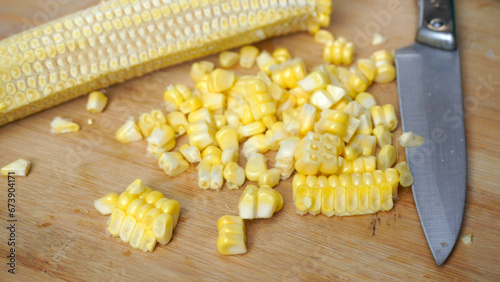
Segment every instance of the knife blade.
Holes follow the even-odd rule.
[[[407,47],[397,50],[395,55],[399,98],[403,132],[411,131],[426,138],[421,146],[406,149],[407,161],[414,177],[414,183],[412,189],[417,210],[425,236],[436,263],[440,265],[444,263],[452,251],[459,235],[465,206],[467,171],[466,149],[459,53],[455,38],[452,0],[420,0],[420,25],[415,43]]]

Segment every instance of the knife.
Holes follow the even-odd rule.
[[[454,9],[452,0],[420,0],[420,22],[415,43],[407,47],[397,50],[395,55],[399,98],[403,131],[407,132],[411,131],[426,138],[421,146],[406,149],[407,161],[414,177],[413,192],[415,202],[424,233],[433,256],[438,265],[443,264],[451,253],[459,235],[464,211],[466,191],[467,168],[465,134],[463,115],[463,105],[459,56],[455,34]]]

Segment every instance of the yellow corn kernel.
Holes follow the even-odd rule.
[[[270,83],[268,87],[268,91],[271,96],[275,101],[282,102],[287,101],[285,100],[289,99],[289,92],[286,90],[280,87],[278,84],[274,83]]]
[[[249,138],[243,145],[242,151],[244,156],[248,159],[252,154],[257,153],[261,153],[261,154],[265,153],[269,150],[267,146],[266,145],[266,135],[262,134],[258,134]]]
[[[323,55],[323,61],[326,63],[332,63],[337,65],[341,64],[350,65],[352,62],[354,51],[354,46],[352,42],[347,42],[346,38],[340,37],[333,42],[327,42],[324,48]]]
[[[195,146],[191,146],[188,144],[183,144],[179,149],[180,152],[186,160],[190,163],[194,163],[199,162],[201,161],[201,157],[199,149]]]
[[[142,182],[141,179],[137,179],[132,182],[132,183],[128,185],[125,191],[129,192],[131,194],[138,194],[138,195],[144,192],[145,187]]]
[[[271,56],[272,55],[265,51],[263,51],[257,56],[256,61],[256,63],[260,71],[264,72],[265,74],[270,75],[271,73],[271,69],[270,71],[271,66],[278,65],[279,63],[278,61]]]
[[[127,215],[130,215],[135,217],[139,209],[145,204],[146,204],[145,200],[139,198],[134,200],[127,206],[126,211]]]
[[[272,128],[272,127],[277,121],[277,117],[273,114],[271,115],[267,115],[263,117],[262,116],[262,120],[268,130]],[[273,103],[275,105],[274,107],[276,110],[276,105],[277,104]],[[276,111],[277,110],[273,111],[276,112]]]
[[[190,75],[192,79],[194,82],[198,82],[202,76],[208,74],[213,71],[215,65],[211,62],[207,61],[198,61],[200,62],[193,63],[191,67]]]
[[[59,134],[62,133],[66,133],[79,131],[80,128],[79,125],[73,122],[72,123],[70,119],[65,119],[60,117],[56,117],[50,124],[51,128],[50,132]]]
[[[247,252],[246,243],[246,239],[244,222],[239,216],[235,216],[225,215],[220,218],[217,223],[218,235],[217,244],[217,248],[220,254],[225,255],[230,255],[243,254]]]
[[[242,186],[245,181],[245,173],[244,169],[234,162],[231,162],[226,165],[225,166],[223,172],[223,176],[226,181],[226,186],[230,189],[237,189]]]
[[[306,77],[299,81],[297,81],[297,85],[303,90],[309,93],[311,93],[319,89],[324,89],[330,82],[330,77],[326,71],[319,70],[311,73],[306,76]]]
[[[288,135],[285,130],[284,127],[283,122],[275,122],[270,129],[266,131],[265,136],[265,146],[270,150],[278,150],[280,147],[279,143],[283,140],[288,137]]]
[[[347,85],[348,83],[349,88],[353,90],[356,94],[357,96],[357,93],[363,92],[367,89],[370,84],[370,81],[366,79],[364,75],[359,71],[357,70],[353,70],[348,78]]]
[[[268,186],[263,186],[258,189],[257,193],[258,197],[257,202],[257,209],[256,218],[270,218],[274,213],[278,212],[282,209],[283,205],[283,198],[281,194],[275,190]]]
[[[398,139],[400,143],[403,147],[414,147],[419,146],[424,142],[424,138],[412,132],[405,132],[401,134]]]
[[[167,113],[166,120],[168,123],[173,129],[178,136],[182,135],[186,133],[186,129],[188,125],[188,122],[185,115],[182,113],[178,111]]]
[[[173,227],[174,229],[177,225],[180,212],[180,207],[179,203],[176,200],[170,199],[161,205],[160,209],[165,213],[171,215],[173,222]]]
[[[307,214],[312,205],[312,200],[310,197],[310,188],[303,184],[299,185],[296,191],[294,203],[295,208],[295,212],[301,215]]]
[[[261,121],[256,121],[251,123],[244,126],[239,127],[237,131],[239,135],[240,135],[244,137],[248,137],[263,133],[265,132],[267,128],[266,128],[265,124]]]
[[[376,137],[378,146],[382,148],[383,147],[386,145],[390,145],[392,142],[392,135],[388,129],[385,125],[377,125],[373,130],[373,135]]]
[[[142,134],[147,137],[150,135],[154,128],[158,126],[156,119],[150,114],[152,113],[142,113],[139,117],[138,125]]]
[[[279,169],[275,168],[271,168],[266,171],[259,176],[258,182],[261,187],[265,185],[269,186],[271,188],[275,186],[279,183],[281,171]]]
[[[156,238],[152,230],[147,230],[145,231],[140,243],[139,248],[144,251],[148,251],[152,252],[154,249],[156,245]]]
[[[349,174],[357,172],[357,173],[370,172],[375,170],[376,168],[377,158],[374,156],[362,156],[364,157],[359,157],[352,161],[344,160],[343,159],[342,165],[338,171],[341,173],[345,173]]]
[[[88,111],[92,113],[99,113],[103,111],[106,106],[108,99],[101,91],[94,91],[89,94],[88,101],[86,107],[87,111]]]
[[[122,209],[118,208],[114,208],[111,214],[107,230],[108,230],[109,234],[113,236],[119,236],[120,229],[123,222],[127,214]]]
[[[224,110],[226,105],[226,97],[224,94],[218,93],[203,93],[200,97],[204,107],[205,107],[211,111],[212,113],[219,112]]]
[[[152,230],[157,242],[163,245],[164,245],[168,244],[172,237],[173,231],[173,220],[171,215],[165,213],[158,215],[155,219],[153,225]]]
[[[239,160],[239,153],[237,149],[226,149],[222,151],[221,158],[221,163],[224,165],[226,165],[231,162],[236,162],[236,164]]]
[[[198,166],[198,186],[203,189],[208,189],[210,186],[210,182],[212,166],[208,163],[204,162],[201,162]]]
[[[222,114],[214,114],[213,117],[215,124],[217,129],[219,129],[227,125],[227,122],[225,116]]]
[[[229,51],[224,51],[219,54],[219,64],[224,68],[229,68],[231,67],[238,62],[239,58],[239,54],[235,52]]]
[[[200,97],[193,96],[187,99],[178,106],[179,110],[184,114],[188,114],[201,108],[202,106],[203,108],[203,103]]]
[[[27,176],[28,173],[30,169],[31,163],[30,161],[21,158],[1,168],[0,173],[2,175],[7,176],[12,174],[12,176]]]
[[[115,193],[109,193],[96,200],[94,200],[94,207],[103,215],[107,215],[111,214],[114,209],[116,207],[119,196]]]
[[[201,154],[202,161],[212,164],[217,163],[221,164],[221,160],[222,151],[221,149],[215,146],[207,146],[209,147],[205,148]],[[218,159],[218,161],[212,162],[211,159],[215,159],[213,158]]]
[[[373,53],[371,57],[375,62],[384,61],[386,61],[392,64],[394,63],[394,53],[386,50],[381,50]]]
[[[205,120],[200,120],[193,122],[189,122],[187,130],[189,137],[189,144],[192,146],[196,146],[200,150],[202,150],[208,146],[214,144],[215,139],[211,125]]]
[[[229,126],[225,126],[221,128],[220,128],[215,135],[215,138],[219,146],[222,150],[231,149],[239,150],[238,134],[237,130],[234,128]]]
[[[396,71],[395,66],[387,61],[377,61],[376,63],[375,61],[376,73],[377,73],[375,78],[374,81],[378,83],[387,83],[393,81],[396,77]]]
[[[337,86],[330,85],[326,85],[326,89],[321,89],[315,90],[312,94],[309,99],[310,103],[314,105],[317,108],[322,110],[329,109],[334,105],[340,101],[346,95],[346,91],[342,88]]]
[[[355,143],[359,144],[362,150],[361,155],[364,156],[369,156],[374,155],[377,143],[376,138],[375,136],[358,134],[353,137],[350,143],[350,144],[354,144]],[[347,155],[346,158],[347,160]]]
[[[139,197],[139,195],[135,194],[131,194],[127,191],[125,191],[121,193],[117,200],[116,207],[121,209],[124,210],[126,209],[131,202]]]
[[[271,67],[271,73],[273,82],[278,84],[280,87],[284,88],[289,89],[293,88],[297,86],[297,81],[302,80],[307,74],[304,62],[301,58],[297,58],[292,60],[287,61],[275,66]]]
[[[377,105],[370,108],[370,112],[372,116],[373,124],[376,128],[379,125],[385,125],[391,131],[395,130],[397,126],[398,122],[395,113],[394,106],[390,104],[387,104],[382,106],[382,107]]]
[[[137,211],[135,215],[137,222],[141,222],[142,224],[142,220],[147,213],[152,209],[155,208],[154,205],[148,204],[146,203],[140,207]]]
[[[239,60],[239,64],[241,67],[249,69],[253,67],[256,61],[256,59],[260,52],[258,48],[253,46],[247,45],[248,46],[244,46],[240,49]]]
[[[396,161],[397,157],[397,153],[395,147],[391,145],[386,145],[381,148],[381,149],[377,157],[377,169],[384,170],[392,166]]]
[[[267,161],[266,157],[262,154],[258,153],[254,153],[248,158],[245,169],[245,174],[247,178],[251,181],[258,181],[259,179],[260,174],[264,172],[268,169],[267,165]]]
[[[178,85],[169,85],[164,93],[164,94],[163,98],[166,105],[166,110],[170,112],[170,111],[174,111],[178,109],[181,104],[182,103],[187,99],[191,97],[191,91],[186,86],[181,84],[176,84]]]
[[[306,185],[306,182],[307,176],[303,174],[297,173],[294,177],[292,183],[292,195],[294,200],[295,198],[298,187],[299,187],[302,185]]]
[[[154,219],[155,221],[156,217],[163,213],[160,209],[154,207],[151,209],[143,216],[142,221],[143,224],[145,229],[148,230],[152,230],[154,223]]]
[[[412,175],[409,167],[407,163],[406,162],[402,162],[398,164],[395,167],[399,174],[399,179],[401,186],[406,187],[408,187],[412,185],[414,181],[413,175]]]
[[[146,186],[145,185],[144,192],[142,192],[139,196],[140,199],[145,199],[153,190],[150,188]]]
[[[251,219],[256,218],[257,214],[258,196],[258,187],[253,185],[248,185],[245,189],[240,197],[238,205],[239,215],[242,219]]]
[[[181,174],[189,168],[189,164],[183,157],[180,153],[176,152],[164,152],[159,156],[158,163],[160,168],[164,170],[167,175],[173,177],[177,176]]]
[[[353,160],[357,158],[362,152],[362,150],[361,146],[357,143],[352,143],[344,147],[344,158],[347,160]]]
[[[166,151],[168,151],[174,148],[176,143],[175,140],[175,133],[173,128],[167,125],[162,125],[161,127],[157,127],[152,131],[150,135],[147,139],[148,144],[150,144],[158,148],[162,148]]]
[[[282,63],[292,59],[292,56],[288,49],[287,49],[283,47],[275,49],[272,53],[272,57],[279,63]]]
[[[127,243],[129,242],[136,224],[137,222],[134,216],[130,215],[127,214],[122,223],[120,228],[119,235],[122,241],[122,242]]]
[[[375,64],[375,62],[371,59],[361,59],[357,61],[357,67],[361,74],[367,79],[369,83],[373,82],[377,74],[377,70]]]
[[[329,186],[334,187],[340,186],[340,181],[338,176],[336,175],[332,175],[328,177],[328,180]]]
[[[235,76],[234,72],[225,70],[223,69],[216,69],[210,73],[208,80],[208,90],[214,93],[219,93],[230,89],[233,85],[235,81]]]
[[[324,29],[320,30],[314,34],[314,41],[321,44],[325,44],[329,42],[333,42],[334,40],[334,36],[327,30],[322,30]]]
[[[143,238],[146,231],[142,223],[142,222],[137,221],[137,222],[132,232],[132,234],[130,238],[129,243],[132,247],[136,249],[139,248]]]
[[[298,116],[301,121],[301,128],[299,132],[300,135],[306,135],[308,132],[313,130],[314,123],[316,116],[316,109],[313,105],[306,103],[305,103],[302,108]]]
[[[131,118],[120,127],[115,134],[116,139],[121,142],[124,143],[134,142],[137,141],[142,140],[142,135],[140,130],[138,126],[135,122],[133,118]]]
[[[221,164],[213,164],[211,168],[210,179],[210,183],[209,187],[210,189],[219,190],[222,188],[223,182],[223,172],[224,166]]]
[[[214,125],[214,123],[212,115],[208,109],[209,108],[201,108],[197,110],[192,112],[188,115],[188,122],[191,123],[202,120],[205,120],[208,124],[213,125]],[[189,130],[187,133],[190,134]]]
[[[377,105],[377,103],[373,95],[367,92],[361,92],[356,96],[355,100],[362,106],[367,110],[370,110],[370,108],[376,105]]]
[[[287,138],[280,142],[280,147],[276,155],[275,160],[276,160],[275,164],[275,168],[278,168],[281,172],[281,179],[284,180],[288,179],[295,170],[295,161],[294,156],[297,148],[300,141],[300,138],[292,136]]]
[[[356,131],[356,134],[367,135],[371,134],[373,130],[373,125],[371,115],[369,111],[366,111],[358,116],[359,123],[358,127]]]
[[[157,191],[153,191],[145,198],[145,202],[152,205],[155,205],[157,201],[163,198],[164,198],[164,196],[161,192]]]

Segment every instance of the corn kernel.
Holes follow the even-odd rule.
[[[377,139],[377,142],[378,146],[382,148],[382,147],[386,145],[390,145],[392,142],[392,135],[388,129],[385,125],[379,125],[373,129],[373,136],[374,134]]]
[[[145,202],[152,205],[155,205],[157,201],[163,198],[164,198],[164,196],[161,192],[157,191],[153,191],[145,198]]]
[[[115,208],[112,212],[110,217],[109,224],[107,229],[110,235],[115,236],[119,236],[120,229],[123,222],[126,216],[126,212],[119,208]]]
[[[263,51],[257,56],[256,61],[257,65],[260,71],[264,72],[265,74],[270,75],[271,73],[271,69],[270,71],[271,66],[278,65],[279,63],[278,61],[271,56],[268,52],[264,51]]]
[[[107,215],[111,214],[115,207],[116,207],[119,196],[115,193],[109,193],[94,201],[94,207],[103,215]]]
[[[241,127],[239,127],[237,131],[239,135],[243,136],[244,137],[248,137],[263,133],[265,132],[267,128],[266,128],[265,124],[261,121],[256,121]]]
[[[297,148],[300,141],[300,138],[292,136],[287,138],[280,142],[280,147],[276,155],[275,160],[276,160],[275,167],[281,171],[281,180],[285,180],[289,178],[295,169],[294,164],[295,166],[295,161],[294,156]]]
[[[395,167],[399,174],[399,179],[401,186],[406,187],[408,187],[412,185],[414,181],[413,175],[412,175],[409,167],[407,163],[406,162],[402,162],[398,164]]]
[[[120,209],[125,210],[132,201],[138,198],[138,195],[136,194],[130,194],[129,192],[125,191],[121,193],[117,200],[116,207]]]
[[[410,132],[403,132],[398,139],[400,143],[403,147],[414,147],[419,146],[424,142],[424,138],[421,136],[414,134],[416,133]]]
[[[154,221],[158,215],[159,216],[163,212],[161,210],[155,207],[154,207],[151,209],[143,216],[142,221],[143,224],[145,229],[148,230],[152,230],[154,222]]]
[[[219,64],[224,68],[229,68],[231,67],[238,62],[239,58],[239,54],[235,52],[229,51],[224,51],[219,54]]]
[[[272,53],[272,57],[279,63],[283,63],[284,62],[292,59],[292,55],[290,54],[289,50],[283,47],[275,49]]]
[[[208,80],[208,90],[214,93],[219,93],[230,89],[233,85],[235,81],[235,76],[234,72],[225,70],[223,69],[216,69],[210,73]]]
[[[200,97],[199,97],[194,96],[187,99],[178,106],[179,110],[184,114],[188,114],[201,108],[202,106],[203,108],[203,103]]]
[[[60,117],[56,117],[50,124],[52,133],[59,133],[57,134],[64,133],[75,132],[79,130],[80,129],[79,125],[73,122],[72,123],[70,119],[64,119]]]
[[[245,170],[245,174],[247,178],[251,181],[258,181],[260,174],[264,172],[268,169],[267,165],[267,161],[266,157],[262,154],[258,153],[255,153],[249,157],[246,164]]]
[[[275,213],[281,210],[283,204],[283,200],[282,196],[278,192],[267,186],[259,188],[253,185],[248,185],[243,192],[240,198],[238,206],[239,216],[244,219],[265,218],[270,218]]]
[[[370,110],[370,108],[376,105],[377,105],[377,103],[373,95],[367,92],[360,92],[356,97],[356,101],[361,105],[367,110]]]
[[[152,230],[147,230],[145,231],[140,243],[139,248],[144,251],[148,251],[152,252],[154,249],[156,245],[156,238]]]
[[[314,41],[321,44],[325,44],[329,42],[333,42],[334,40],[334,36],[327,30],[322,30],[324,29],[320,30],[314,34]]]
[[[144,199],[142,199],[138,198],[134,200],[127,206],[126,211],[127,215],[130,215],[135,217],[139,209],[146,203]]]
[[[127,143],[142,140],[142,135],[140,130],[133,118],[131,118],[117,130],[115,136],[117,140],[123,143]]]
[[[183,144],[179,149],[179,150],[183,156],[188,162],[193,163],[200,162],[201,160],[201,155],[199,149],[195,146],[191,146],[188,144]]]
[[[176,152],[163,152],[159,157],[158,161],[160,169],[161,167],[167,175],[173,177],[177,176],[181,174],[189,168],[189,164],[183,157],[180,153]]]
[[[138,195],[144,192],[145,187],[142,182],[141,179],[137,179],[132,182],[132,183],[128,185],[125,191],[129,192],[131,194],[138,194]]]
[[[288,137],[288,135],[285,130],[284,127],[283,122],[275,122],[270,129],[266,131],[265,136],[265,146],[270,150],[278,150],[280,147],[279,143],[283,140]]]
[[[320,89],[324,89],[330,82],[330,77],[326,71],[314,71],[306,76],[306,77],[299,81],[297,81],[297,85],[303,90],[309,93],[311,93],[316,90]]]
[[[182,113],[178,111],[167,113],[166,120],[168,123],[173,129],[178,136],[180,136],[186,133],[186,129],[188,125],[188,122],[185,115]]]
[[[253,46],[247,45],[248,46],[243,46],[240,50],[240,52],[239,63],[241,67],[249,69],[253,67],[256,61],[256,59],[260,52],[258,48]]]
[[[129,241],[129,243],[132,247],[136,249],[139,248],[142,241],[143,236],[146,231],[142,223],[143,222],[137,222],[135,226]]]
[[[376,138],[375,136],[358,134],[353,137],[350,143],[350,144],[354,144],[355,143],[359,144],[362,150],[361,154],[364,156],[369,156],[374,155],[377,143]]]
[[[384,170],[390,167],[396,162],[397,156],[396,150],[394,146],[390,145],[386,145],[381,148],[381,149],[377,157],[377,169]]]
[[[119,235],[122,241],[122,242],[127,243],[129,242],[132,235],[133,229],[134,229],[137,222],[134,216],[130,215],[127,214],[122,223],[120,228]]]
[[[269,150],[267,146],[266,145],[266,135],[262,134],[258,134],[249,138],[243,145],[242,151],[244,156],[248,159],[249,157],[255,153],[261,153],[261,154],[265,153]]]
[[[258,182],[261,187],[265,185],[266,185],[272,188],[278,184],[280,179],[281,172],[279,169],[275,168],[271,168],[266,171],[259,176]]]
[[[229,189],[237,189],[242,186],[245,181],[245,173],[244,169],[234,162],[231,162],[226,165],[225,166],[223,172],[224,179],[226,180],[226,184]]]
[[[190,75],[194,82],[198,82],[202,76],[208,74],[213,71],[215,65],[212,62],[206,61],[195,62],[191,67],[191,70]]]
[[[92,113],[99,113],[103,111],[106,106],[108,99],[101,91],[94,91],[89,94],[88,101],[86,107],[87,111],[88,111]]]
[[[210,110],[212,113],[224,110],[226,105],[226,97],[224,94],[218,93],[203,93],[200,97],[204,107]]]
[[[27,176],[28,173],[30,169],[31,163],[30,161],[21,158],[1,168],[0,173],[2,175],[7,176],[13,173],[14,175],[12,176]]]
[[[164,213],[157,216],[153,224],[152,230],[156,239],[158,243],[164,245],[168,244],[172,237],[173,231],[173,220],[171,215],[166,213]]]
[[[215,135],[215,138],[219,146],[222,150],[229,149],[234,149],[239,150],[238,134],[237,130],[234,128],[229,126],[225,126],[221,128],[220,128]]]
[[[180,212],[180,207],[179,203],[176,200],[170,199],[161,205],[160,209],[165,213],[171,215],[173,222],[173,227],[175,228],[177,225]]]

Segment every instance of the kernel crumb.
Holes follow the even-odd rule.
[[[466,245],[472,245],[472,234],[468,234],[464,236],[461,239],[462,242]]]
[[[90,118],[89,118],[87,122],[90,126],[91,125],[94,124],[94,120]]]

